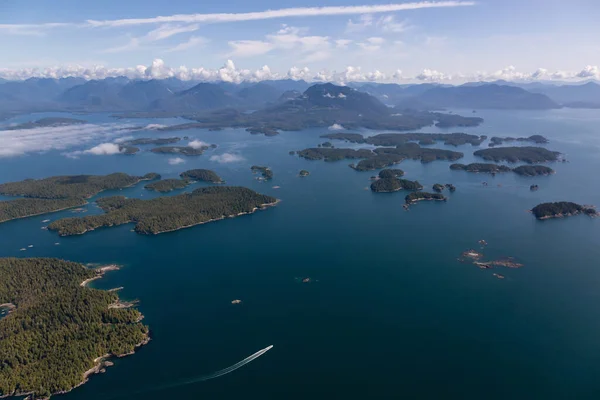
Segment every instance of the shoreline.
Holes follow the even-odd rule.
[[[154,232],[135,232],[139,234],[150,235],[156,235],[164,233],[174,232],[180,230],[190,228],[195,226],[217,221],[222,220],[228,218],[234,218],[238,216],[247,215],[252,214],[258,211],[264,210],[270,207],[274,207],[282,201],[278,198],[275,202],[262,204],[261,203],[260,207],[255,207],[252,211],[229,215],[209,220],[188,225],[172,229],[162,231]],[[82,235],[88,232],[93,231],[98,228],[103,228],[115,226],[114,224],[110,226],[103,226],[95,228],[89,229],[84,230],[86,231],[65,235],[59,234],[60,237],[64,237]],[[124,225],[129,224],[135,221],[129,221],[119,225]]]
[[[106,272],[119,270],[122,268],[121,267],[115,264],[110,264],[108,265],[102,266],[97,268],[91,269],[89,270],[96,272],[97,275],[91,278],[89,278],[81,282],[80,285],[82,287],[87,287],[89,283],[95,280],[102,278]]]
[[[45,212],[18,217],[8,219],[4,220],[0,220],[0,223],[3,223],[15,220],[33,217],[42,215],[47,214],[55,213],[61,211],[67,210],[78,207],[84,206],[89,204],[89,202],[85,201],[83,202],[85,203],[78,205],[72,206]],[[9,201],[13,201],[11,200],[6,200]],[[16,200],[18,199],[14,199],[12,200]]]

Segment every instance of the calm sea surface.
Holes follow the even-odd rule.
[[[600,112],[591,110],[560,110],[539,112],[478,112],[486,121],[481,127],[447,130],[499,136],[544,135],[550,139],[549,149],[564,153],[569,162],[552,165],[557,174],[549,177],[525,178],[510,173],[491,176],[449,170],[447,162],[402,162],[407,177],[430,187],[435,183],[453,183],[457,188],[446,203],[419,203],[407,212],[402,209],[405,193],[375,194],[367,190],[372,172],[361,173],[348,168],[349,161],[327,163],[290,156],[288,152],[318,145],[327,129],[283,133],[276,137],[252,136],[243,130],[166,132],[135,132],[133,136],[186,136],[220,146],[199,157],[187,157],[184,164],[169,165],[170,156],[142,152],[136,155],[65,157],[64,152],[88,149],[104,140],[96,135],[78,147],[0,159],[0,182],[62,174],[157,173],[170,178],[189,168],[212,168],[231,185],[242,185],[283,200],[277,207],[245,216],[151,237],[131,233],[132,225],[98,230],[82,236],[65,238],[41,229],[43,220],[75,215],[68,211],[0,224],[0,256],[34,257],[51,256],[87,263],[116,263],[124,266],[93,285],[104,290],[123,286],[122,299],[140,299],[139,307],[151,329],[152,341],[133,356],[117,360],[114,367],[62,398],[66,400],[147,399],[398,399],[600,399],[600,220],[580,216],[562,220],[536,221],[527,211],[540,202],[565,200],[600,205]],[[481,239],[487,240],[486,259],[511,256],[525,265],[521,269],[482,270],[456,259]],[[193,382],[199,378],[232,365],[271,344],[274,348],[237,371],[214,380]],[[96,123],[147,125],[151,123],[174,124],[175,120],[116,121],[106,114],[75,116]],[[254,164],[271,166],[276,178],[266,184],[255,180],[249,168]],[[110,194],[147,198],[155,196],[140,185]],[[468,145],[450,149],[465,152],[464,163],[475,162],[474,148]],[[16,123],[55,114],[18,117],[5,123]],[[228,153],[234,161],[222,164],[210,158]],[[310,170],[310,177],[298,178],[299,169]],[[541,187],[536,193],[528,189],[533,182]],[[494,272],[507,276],[503,281],[492,276]],[[100,212],[91,202],[88,213]],[[242,305],[231,305],[233,299],[243,300]],[[440,132],[435,127],[423,132]]]

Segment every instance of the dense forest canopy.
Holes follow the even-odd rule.
[[[170,191],[186,188],[190,183],[190,181],[185,179],[165,179],[157,181],[148,184],[144,186],[146,189],[163,193],[172,192]]]
[[[451,133],[447,134],[439,133],[391,133],[379,134],[365,138],[363,135],[355,133],[332,133],[321,135],[321,138],[325,138],[337,140],[344,140],[353,143],[364,143],[379,146],[393,146],[402,145],[411,142],[419,142],[419,144],[433,144],[439,141],[447,145],[457,146],[469,143],[474,146],[478,146],[488,137],[462,133]]]
[[[200,188],[192,192],[169,197],[161,197],[148,200],[130,199],[120,196],[101,198],[96,203],[104,210],[106,214],[90,216],[61,219],[51,223],[48,228],[64,236],[82,234],[101,227],[108,227],[135,222],[135,231],[144,234],[157,234],[245,213],[250,213],[267,205],[271,205],[277,202],[277,198],[259,194],[247,188],[221,186]]]
[[[194,181],[198,181],[214,183],[221,183],[224,181],[214,171],[205,169],[195,169],[191,170],[185,171],[179,175],[184,179],[188,179]]]
[[[404,176],[404,171],[400,169],[384,169],[379,172],[378,176],[383,179],[390,178],[398,178]]]
[[[554,173],[553,169],[549,167],[541,165],[523,165],[525,166],[520,166],[513,169],[513,171],[519,175],[526,176],[541,176],[550,175]]]
[[[85,199],[76,198],[54,199],[46,199],[25,198],[6,201],[0,201],[0,223],[15,219],[22,218],[35,215],[48,213],[70,208],[81,206],[86,204]]]
[[[81,282],[98,274],[79,264],[55,259],[39,258],[33,259],[0,258],[0,303],[13,303],[17,309],[0,320],[0,395],[35,392],[35,397],[47,397],[53,393],[69,390],[83,381],[85,372],[94,367],[94,359],[106,355],[122,355],[130,353],[147,338],[148,328],[138,322],[141,315],[137,310],[108,308],[119,299],[116,294],[83,287]]]
[[[409,204],[424,200],[447,201],[446,197],[439,193],[417,192],[413,192],[408,194],[405,198],[406,203]]]
[[[582,213],[592,216],[596,216],[598,213],[594,207],[580,205],[576,203],[562,201],[564,202],[559,202],[543,203],[538,205],[531,210],[534,216],[538,219],[544,219],[576,215]]]
[[[252,173],[261,173],[263,179],[266,180],[271,180],[274,176],[272,171],[269,167],[255,165],[251,166]]]
[[[489,161],[499,162],[504,161],[512,163],[520,162],[525,162],[530,164],[547,162],[552,161],[558,161],[560,154],[559,152],[551,151],[541,147],[525,146],[523,147],[498,147],[480,150],[474,152],[474,155]]]
[[[115,173],[104,176],[90,175],[62,176],[58,176],[41,179],[27,179],[22,181],[0,184],[0,194],[10,196],[20,196],[32,198],[49,199],[74,198],[88,198],[93,196],[104,190],[112,190],[125,188],[133,185],[143,180],[150,180],[156,178],[156,174],[148,174],[142,177],[129,175],[124,173]]]
[[[468,172],[481,173],[491,173],[510,172],[511,168],[503,165],[499,165],[490,163],[472,163],[467,165],[463,164],[454,164],[450,165],[450,169],[455,170],[463,170]]]

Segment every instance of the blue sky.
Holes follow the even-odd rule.
[[[364,0],[302,1],[240,0],[204,1],[178,0],[158,2],[135,0],[105,0],[98,2],[63,0],[0,0],[0,76],[11,77],[46,74],[94,77],[124,73],[134,76],[175,76],[212,79],[263,79],[288,76],[305,79],[343,77],[347,80],[378,80],[387,81],[420,80],[450,81],[478,79],[551,79],[600,78],[600,48],[598,22],[600,18],[600,2],[596,0],[510,0],[454,1],[437,3]],[[329,7],[315,12],[312,7]],[[294,9],[273,13],[268,10]],[[159,17],[177,16],[167,20]]]

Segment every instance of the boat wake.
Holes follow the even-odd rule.
[[[153,391],[165,390],[192,384],[217,378],[233,372],[238,369],[260,357],[273,348],[273,344],[260,350],[235,364],[226,368],[207,375],[182,381],[175,382],[165,385],[152,387],[135,392],[136,394],[145,393]]]

